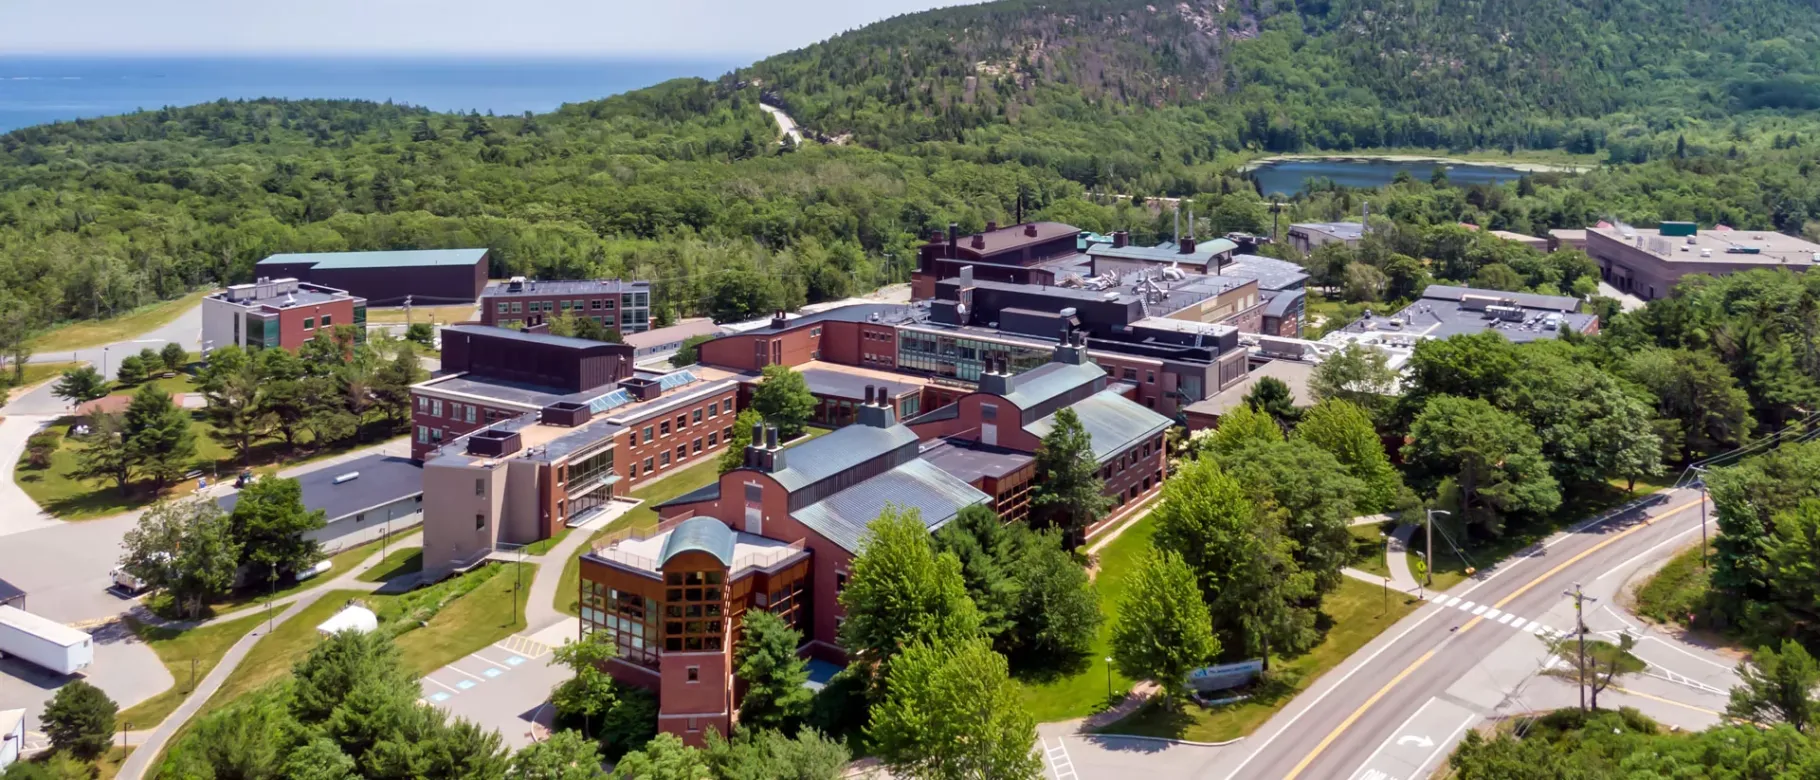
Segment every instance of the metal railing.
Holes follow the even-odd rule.
[[[799,539],[781,547],[749,552],[744,555],[737,556],[729,570],[729,576],[735,576],[748,569],[768,569],[803,552],[805,548],[803,540]]]

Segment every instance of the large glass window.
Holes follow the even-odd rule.
[[[658,662],[656,627],[652,616],[657,610],[656,600],[642,597],[637,594],[609,588],[604,584],[584,579],[581,583],[581,612],[584,633],[603,630],[609,633],[621,659],[655,669]]]
[[[569,466],[568,488],[572,491],[590,485],[596,480],[611,476],[614,466],[614,448],[607,448],[601,452]]]
[[[724,628],[723,573],[716,571],[701,572],[668,572],[665,576],[666,587],[664,625],[664,650],[685,652],[720,651],[724,645]]]

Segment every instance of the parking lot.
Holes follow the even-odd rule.
[[[566,668],[551,665],[553,648],[578,636],[579,622],[574,618],[528,636],[514,635],[430,673],[420,680],[424,701],[481,726],[498,730],[507,746],[514,748],[525,746],[547,734],[552,714],[547,706],[550,690],[570,676]]]
[[[61,687],[76,679],[83,679],[101,689],[123,710],[168,689],[175,682],[159,658],[122,624],[117,622],[92,630],[95,648],[93,665],[74,676],[59,675],[15,658],[0,659],[0,708],[22,708],[26,710],[26,748],[30,750],[45,744],[39,717],[44,707]],[[136,730],[156,724],[134,724]]]

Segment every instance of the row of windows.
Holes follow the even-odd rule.
[[[647,478],[656,472],[675,464],[680,464],[692,456],[702,454],[705,450],[717,447],[722,440],[732,441],[732,427],[728,426],[717,432],[710,432],[706,439],[696,438],[686,444],[677,444],[673,450],[667,449],[652,457],[645,457],[642,462],[642,472]],[[636,480],[641,476],[640,462],[634,461],[629,468],[628,480]]]
[[[654,624],[650,618],[657,609],[655,600],[642,597],[637,594],[608,588],[604,584],[584,579],[581,583],[581,612],[584,633],[600,630],[608,631],[621,659],[656,669],[658,643]]]
[[[453,402],[448,402],[448,418],[455,421],[475,424],[479,416],[479,409],[476,405]],[[432,398],[425,396],[417,396],[417,411],[436,417],[444,417],[444,400],[437,398]],[[495,415],[490,409],[485,416],[488,423],[492,422]]]
[[[302,329],[307,331],[316,329],[315,317],[305,317],[303,320]],[[332,327],[332,314],[322,314],[320,318],[320,326],[325,329]]]
[[[1154,443],[1155,439],[1148,439],[1139,447],[1134,447],[1106,464],[1101,471],[1101,479],[1110,479],[1116,474],[1121,474],[1129,468],[1138,467],[1143,459],[1149,458],[1153,451],[1153,446],[1161,448]]]
[[[417,427],[417,442],[421,444],[439,444],[443,438],[443,430],[421,425]]]
[[[718,404],[711,404],[688,413],[677,415],[674,419],[674,430],[680,431],[692,424],[702,424],[705,410],[705,418],[717,418],[721,413],[732,414],[734,399],[729,397]],[[657,436],[669,436],[672,432],[672,421],[666,420],[655,426],[647,425],[642,430],[640,444],[651,444]]]
[[[559,304],[562,311],[591,309],[592,310],[614,310],[616,302],[613,298],[603,299],[596,298],[589,300],[564,300],[554,303],[550,301],[530,302],[530,311],[535,312],[539,311],[550,312],[553,305]],[[518,301],[509,302],[501,301],[496,304],[496,314],[514,313],[521,313],[524,302]]]

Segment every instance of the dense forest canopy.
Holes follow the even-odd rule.
[[[1212,231],[1269,229],[1267,202],[1238,166],[1269,151],[1414,147],[1480,151],[1557,149],[1612,163],[1582,176],[1539,175],[1496,187],[1408,181],[1373,196],[1374,212],[1417,227],[1460,221],[1533,233],[1613,216],[1644,224],[1671,218],[1796,233],[1820,231],[1819,128],[1820,12],[1809,0],[1540,0],[1522,5],[1475,0],[1241,0],[1159,3],[1132,0],[1010,0],[897,17],[708,81],[687,78],[537,116],[456,115],[361,101],[228,101],[35,127],[0,135],[0,313],[0,347],[14,330],[112,314],[204,284],[247,280],[254,262],[273,252],[483,246],[493,249],[495,276],[651,278],[668,312],[732,318],[839,296],[905,276],[920,235],[950,220],[971,231],[1019,213],[1097,229],[1130,228],[1144,241],[1166,234],[1173,215],[1095,193],[1186,195]],[[1363,194],[1321,187],[1295,194],[1284,221],[1355,215]],[[821,143],[783,144],[760,100],[784,105]]]

